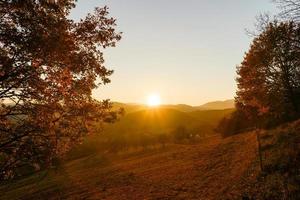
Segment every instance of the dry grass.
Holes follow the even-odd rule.
[[[170,145],[165,148],[155,149],[137,153],[125,153],[113,156],[96,154],[66,163],[60,169],[51,171],[45,178],[37,181],[41,175],[28,178],[0,187],[0,191],[3,199],[85,199],[180,199],[227,199],[238,198],[240,194],[240,187],[244,177],[249,175],[249,168],[252,172],[256,172],[251,167],[256,159],[256,142],[254,133],[249,133],[225,139],[218,137],[211,137],[196,145]]]
[[[196,144],[169,144],[164,148],[158,147],[142,151],[129,151],[116,154],[105,154],[97,153],[66,162],[60,168],[51,170],[47,174],[43,172],[30,177],[0,186],[0,199],[115,199],[119,200],[136,199],[229,199],[273,199],[300,199],[300,173],[299,169],[300,163],[300,120],[293,123],[284,125],[276,129],[262,132],[261,136],[264,172],[260,171],[258,160],[256,134],[252,132],[234,136],[223,139],[217,136],[207,138]]]

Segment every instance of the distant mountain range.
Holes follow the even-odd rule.
[[[234,100],[232,99],[228,99],[230,100],[221,101],[217,101],[209,102],[199,106],[192,106],[184,104],[170,105],[162,105],[158,107],[163,108],[174,109],[183,112],[192,112],[202,110],[218,110],[231,109],[235,107],[234,104]],[[119,108],[124,108],[126,113],[130,113],[147,109],[149,109],[148,105],[129,103],[125,104],[127,103],[114,102],[114,108],[118,109]]]

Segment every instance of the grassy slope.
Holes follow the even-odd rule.
[[[57,199],[62,197],[67,198],[127,199],[195,199],[199,198],[208,199],[217,199],[230,192],[235,193],[234,183],[238,183],[243,175],[248,169],[255,157],[255,138],[253,134],[246,134],[222,140],[220,137],[212,137],[196,145],[169,145],[165,149],[161,148],[138,153],[126,153],[112,157],[102,156],[98,154],[93,155],[66,163],[63,167],[55,172],[50,172],[47,177],[37,182],[38,176],[28,178],[9,185],[0,187],[0,191],[4,199],[15,199],[21,197],[25,199],[50,198]]]
[[[263,157],[265,172],[260,174],[256,149],[257,144],[255,133],[247,133],[223,139],[217,136],[204,139],[201,143],[193,145],[169,145],[165,148],[158,148],[147,151],[105,155],[95,154],[67,162],[59,169],[50,171],[44,179],[37,175],[9,184],[0,186],[1,199],[37,199],[41,198],[60,199],[142,199],[241,199],[241,195],[252,197],[256,199],[299,199],[299,183],[300,121],[260,134],[262,138]]]
[[[264,170],[263,173],[258,174],[255,181],[248,181],[246,185],[244,185],[244,193],[251,197],[254,199],[270,199],[274,200],[285,199],[296,200],[300,199],[300,120],[291,123],[283,125],[275,129],[261,132],[260,135],[262,147],[262,162]]]

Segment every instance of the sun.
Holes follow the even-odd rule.
[[[147,105],[150,107],[155,107],[160,105],[161,104],[161,100],[159,95],[157,94],[152,94],[148,96],[147,101]]]

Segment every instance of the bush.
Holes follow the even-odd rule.
[[[186,128],[187,127],[182,126],[178,126],[173,132],[173,135],[176,142],[178,142],[182,141],[186,139],[190,139],[190,135]]]

